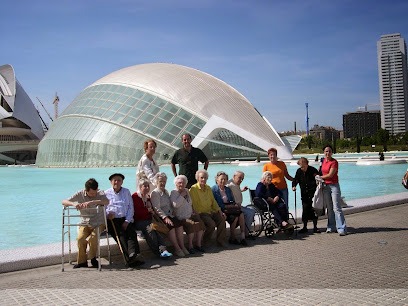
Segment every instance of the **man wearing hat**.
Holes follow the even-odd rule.
[[[129,265],[130,266],[137,266],[144,263],[141,258],[139,246],[133,221],[134,211],[133,201],[129,190],[122,187],[124,175],[120,173],[114,173],[109,177],[112,187],[105,191],[105,195],[109,199],[109,203],[106,209],[107,218],[109,219],[108,224],[108,231],[109,233],[121,247],[121,250]]]

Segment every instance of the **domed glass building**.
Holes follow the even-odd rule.
[[[132,66],[116,71],[100,79],[83,90],[54,122],[39,145],[36,164],[41,167],[88,167],[135,166],[144,153],[143,142],[149,138],[154,138],[158,145],[154,159],[161,163],[169,163],[174,151],[181,146],[181,136],[185,133],[191,133],[193,140],[192,145],[201,148],[210,160],[241,159],[254,159],[259,155],[266,155],[266,150],[271,147],[277,147],[280,158],[292,158],[292,150],[297,144],[300,138],[289,142],[285,139],[280,138],[272,126],[243,95],[224,82],[206,73],[184,66],[162,63],[154,63]]]

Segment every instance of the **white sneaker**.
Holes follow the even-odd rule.
[[[160,253],[160,257],[162,258],[166,258],[171,257],[174,255],[166,250],[164,250],[164,251]]]

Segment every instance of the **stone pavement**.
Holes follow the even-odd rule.
[[[0,305],[22,304],[63,305],[85,304],[90,305],[126,304],[149,305],[243,305],[247,304],[260,305],[282,304],[297,305],[362,305],[408,305],[408,203],[389,207],[347,215],[346,220],[351,234],[344,237],[334,234],[299,235],[290,240],[281,235],[272,240],[263,236],[249,243],[250,247],[227,247],[224,251],[214,247],[204,254],[166,261],[150,257],[142,269],[125,269],[121,257],[115,256],[111,267],[105,261],[102,272],[92,269],[72,269],[67,263],[64,273],[58,265],[0,274]],[[321,220],[318,226],[323,230],[327,221]]]

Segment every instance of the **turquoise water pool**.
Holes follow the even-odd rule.
[[[131,192],[135,192],[135,168],[73,168],[55,169],[28,167],[0,167],[1,182],[0,189],[3,220],[0,225],[0,250],[53,243],[61,241],[61,216],[62,208],[61,201],[83,187],[84,183],[88,178],[93,177],[99,182],[101,189],[106,189],[110,187],[108,176],[115,172],[122,172],[125,176],[124,187],[130,188]],[[401,178],[407,169],[408,164],[403,164],[372,166],[357,166],[353,163],[340,163],[339,170],[340,183],[343,197],[348,200],[402,192]],[[239,166],[235,164],[210,164],[209,171],[209,185],[213,186],[216,172],[222,170],[231,175],[235,170],[239,169],[245,172],[246,176],[243,184],[254,189],[261,176],[263,162],[247,166]],[[167,188],[173,189],[173,177],[170,167],[166,165],[159,168],[170,177]],[[294,194],[290,191],[289,198],[290,210],[294,210]],[[298,166],[288,164],[288,171],[293,177]],[[249,203],[249,194],[244,192],[244,202]],[[298,209],[300,205],[298,193]]]

